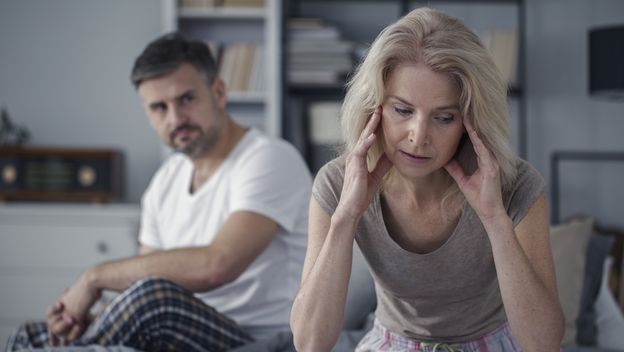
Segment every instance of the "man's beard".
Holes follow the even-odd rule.
[[[206,131],[201,130],[201,128],[197,126],[185,124],[185,125],[180,126],[170,134],[170,145],[175,151],[183,153],[192,159],[201,156],[212,149],[217,143],[219,139],[220,130],[220,126],[212,126]],[[197,131],[197,137],[193,140],[180,146],[175,144],[175,135],[182,129]]]

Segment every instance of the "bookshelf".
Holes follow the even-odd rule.
[[[282,4],[281,0],[248,1],[260,4],[246,6],[239,4],[243,1],[231,1],[233,5],[229,6],[227,1],[218,1],[219,5],[214,5],[215,1],[193,1],[194,6],[188,6],[186,1],[162,0],[162,13],[163,33],[179,31],[190,38],[206,41],[214,51],[216,47],[220,63],[220,74],[228,87],[228,110],[232,117],[243,125],[257,128],[272,136],[282,137],[282,107],[281,30]],[[228,59],[222,60],[225,55]],[[238,46],[237,50],[231,49]]]
[[[350,41],[354,44],[353,52],[353,69],[365,50],[383,28],[416,7],[427,6],[439,9],[462,20],[470,28],[480,35],[485,44],[492,43],[502,47],[497,56],[513,61],[502,68],[503,74],[510,78],[508,94],[511,113],[512,142],[521,157],[526,157],[526,98],[524,92],[526,85],[525,66],[525,5],[523,0],[431,0],[421,1],[399,0],[386,1],[376,0],[293,0],[282,10],[287,15],[284,21],[284,33],[289,34],[293,32],[289,25],[289,18],[318,18],[330,26],[335,26],[339,33],[338,39]],[[293,41],[290,36],[285,36],[283,45],[284,49],[284,105],[283,110],[290,119],[284,119],[284,134],[304,155],[313,173],[332,156],[332,149],[325,145],[318,145],[312,141],[320,138],[312,136],[318,128],[318,124],[311,120],[314,111],[337,111],[323,108],[330,101],[341,103],[344,96],[345,77],[339,80],[320,82],[304,82],[290,79],[289,75],[293,65],[292,51],[289,47]],[[509,48],[510,35],[515,36],[515,47]],[[348,77],[352,70],[343,75]]]

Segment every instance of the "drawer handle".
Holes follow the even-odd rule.
[[[105,254],[107,253],[109,249],[107,244],[104,242],[98,242],[96,248],[97,246],[97,252],[101,254]]]

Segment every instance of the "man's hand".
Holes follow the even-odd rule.
[[[67,343],[65,337],[72,328],[74,324],[72,317],[67,316],[67,321],[63,314],[64,306],[59,300],[47,308],[47,326],[49,342],[51,346],[63,346]]]
[[[47,314],[48,318],[47,322],[49,339],[52,346],[62,345],[63,346],[81,336],[85,329],[89,324],[91,320],[89,312],[94,303],[98,300],[101,294],[99,290],[91,288],[89,284],[88,272],[85,272],[74,285],[67,289],[61,297],[55,304],[48,308]]]

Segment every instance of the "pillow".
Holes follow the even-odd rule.
[[[624,346],[624,316],[619,306],[609,288],[608,281],[609,273],[613,263],[613,257],[608,257],[604,263],[604,267],[599,294],[594,306],[596,314],[596,321],[598,333],[597,340],[597,346],[601,348],[608,348],[621,351]]]
[[[565,333],[561,344],[565,346],[575,345],[577,332],[576,323],[579,314],[586,256],[588,242],[593,228],[593,219],[589,218],[577,218],[562,224],[552,226],[550,232],[550,237],[557,281],[558,292],[561,305],[565,318]]]
[[[601,235],[594,233],[590,238],[587,250],[579,316],[577,322],[577,331],[576,342],[582,346],[595,346],[597,342],[597,337],[596,316],[594,306],[600,290],[604,264],[615,241],[613,237]]]

